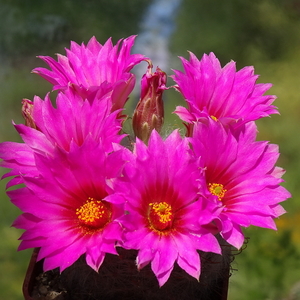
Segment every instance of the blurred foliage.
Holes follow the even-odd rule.
[[[282,230],[280,234],[265,229],[257,228],[253,228],[247,231],[250,238],[247,247],[243,252],[236,256],[232,266],[235,270],[230,281],[229,300],[250,299],[284,299],[293,284],[299,281],[300,255],[299,250],[293,243],[290,230]]]
[[[115,40],[137,33],[137,25],[141,17],[141,12],[148,0],[122,0],[124,1],[112,0],[108,1],[102,0],[87,0],[83,2],[78,0],[54,0],[50,1],[44,0],[32,0],[28,1],[18,0],[0,0],[0,54],[9,58],[19,60],[25,55],[33,56],[45,52],[49,55],[53,55],[53,50],[57,49],[59,44],[64,46],[68,45],[70,40],[80,43],[95,34],[99,40],[104,40],[113,35]]]
[[[202,1],[184,0],[177,18],[177,29],[169,43],[174,56],[171,68],[180,68],[180,62],[176,55],[187,57],[187,50],[194,52],[199,58],[205,53],[214,52],[224,65],[232,59],[237,61],[238,70],[246,65],[254,65],[256,74],[260,74],[259,82],[271,82],[275,85],[269,92],[279,97],[275,102],[281,114],[258,121],[259,138],[280,145],[281,155],[278,164],[287,170],[284,185],[293,193],[293,198],[283,204],[288,212],[278,220],[278,232],[257,228],[246,229],[245,234],[250,237],[247,248],[235,258],[233,265],[234,270],[230,283],[230,300],[244,299],[249,300],[295,300],[300,299],[300,210],[300,194],[298,183],[300,164],[299,138],[300,116],[300,0],[228,0]],[[0,0],[0,140],[20,141],[11,124],[11,118],[17,123],[23,122],[20,113],[20,105],[22,98],[32,99],[34,95],[44,96],[50,88],[49,84],[36,75],[30,74],[33,67],[42,66],[42,62],[36,59],[36,55],[53,55],[58,52],[64,54],[64,47],[69,47],[70,41],[87,42],[94,34],[102,44],[111,35],[114,41],[139,32],[139,24],[146,8],[152,1],[142,0],[88,0],[83,2],[78,0]],[[0,265],[6,276],[0,276],[0,299],[13,300],[22,299],[21,289],[22,281],[31,251],[16,252],[20,232],[9,226],[20,212],[8,200],[4,192],[6,180],[0,182],[0,232],[2,239],[0,250]],[[174,128],[182,125],[177,117],[171,113],[178,104],[182,105],[180,94],[170,90],[166,92],[166,135]],[[128,110],[133,106],[129,103]]]
[[[299,34],[298,30],[300,23],[300,10],[298,1],[280,0],[255,0],[251,1],[239,0],[229,0],[225,1],[219,0],[212,1],[206,0],[197,1],[189,0],[185,0],[182,9],[178,18],[178,29],[172,41],[173,51],[181,55],[186,52],[188,44],[188,49],[201,57],[203,53],[213,51],[221,61],[226,62],[232,59],[238,61],[240,65],[248,64],[251,59],[265,59],[272,60],[287,56],[288,52],[299,40]]]

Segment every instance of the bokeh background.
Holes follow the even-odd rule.
[[[300,0],[294,0],[160,0],[156,1],[144,0],[51,0],[0,0],[0,141],[21,141],[12,125],[12,119],[17,123],[22,123],[21,110],[21,99],[26,98],[32,99],[34,95],[45,96],[52,86],[36,75],[31,73],[32,68],[44,65],[37,55],[47,55],[55,57],[55,53],[65,53],[64,48],[69,46],[71,40],[86,43],[94,34],[102,44],[112,35],[114,43],[121,38],[138,34],[135,51],[143,52],[168,73],[172,73],[171,68],[180,68],[180,62],[177,56],[188,57],[187,50],[194,52],[199,58],[205,53],[214,52],[224,65],[231,60],[236,61],[238,69],[248,65],[255,65],[256,74],[260,74],[259,82],[272,82],[273,86],[270,92],[278,97],[275,103],[279,108],[281,115],[276,115],[259,121],[259,139],[267,140],[280,145],[281,156],[278,165],[286,169],[285,185],[294,196],[283,204],[288,213],[277,220],[278,232],[257,228],[247,228],[244,233],[249,239],[246,249],[236,256],[232,266],[234,270],[230,280],[229,300],[295,300],[300,299],[300,194],[299,188],[300,146]],[[11,227],[11,223],[21,213],[9,201],[5,193],[5,185],[8,180],[3,180],[0,185],[0,299],[11,300],[23,300],[21,286],[32,250],[17,252],[21,231]],[[179,94],[168,90],[165,97],[166,113],[165,133],[182,124],[172,112],[177,104],[183,104]],[[130,111],[136,101],[137,96],[133,96],[126,108]],[[137,77],[143,71],[136,69]]]

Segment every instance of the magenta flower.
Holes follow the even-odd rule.
[[[181,58],[185,73],[177,70],[174,71],[175,75],[171,76],[177,84],[175,87],[183,96],[188,104],[188,108],[180,107],[176,108],[175,113],[184,121],[189,123],[188,128],[193,127],[191,123],[200,119],[210,117],[224,124],[234,124],[238,126],[250,121],[256,120],[274,113],[278,113],[275,106],[271,105],[276,97],[268,95],[263,95],[271,86],[271,84],[256,84],[258,76],[254,74],[254,67],[246,67],[236,72],[236,63],[232,61],[222,68],[219,61],[212,52],[208,55],[204,54],[200,62],[193,53],[190,53],[190,61]]]
[[[135,36],[131,36],[126,39],[119,40],[115,46],[112,43],[111,37],[103,46],[98,42],[95,37],[91,38],[87,45],[79,45],[72,41],[70,49],[66,49],[67,56],[57,55],[58,60],[56,62],[52,57],[42,56],[39,57],[43,60],[50,66],[51,70],[43,68],[36,68],[32,71],[38,74],[54,85],[53,90],[64,90],[70,87],[84,98],[86,98],[90,95],[100,91],[101,95],[111,91],[113,101],[112,111],[123,108],[125,103],[135,84],[135,77],[129,70],[146,58],[140,54],[129,54],[134,43]]]
[[[201,225],[210,223],[218,215],[217,206],[206,198],[209,194],[203,181],[199,176],[198,162],[190,156],[188,142],[180,137],[178,131],[174,131],[164,142],[154,129],[149,140],[149,147],[138,139],[131,160],[125,165],[123,177],[117,179],[114,187],[116,194],[112,195],[112,199],[118,198],[126,200],[125,208],[126,214],[121,220],[126,232],[123,247],[130,249],[138,249],[137,264],[139,270],[151,262],[151,267],[161,286],[167,281],[172,271],[175,262],[190,275],[198,279],[200,275],[200,258],[197,250],[220,253],[220,247],[215,236]]]
[[[40,175],[33,177],[24,176],[25,187],[6,192],[14,205],[20,208],[23,213],[12,225],[25,230],[20,239],[22,240],[18,250],[36,247],[41,247],[37,260],[44,259],[44,271],[59,267],[61,271],[74,263],[81,255],[86,254],[86,263],[97,271],[103,262],[106,253],[117,254],[115,248],[116,242],[121,240],[122,230],[119,222],[114,221],[123,213],[123,203],[114,203],[106,197],[112,193],[111,180],[120,175],[121,169],[124,163],[121,150],[110,154],[106,154],[102,144],[88,137],[80,147],[72,141],[69,152],[57,147],[51,157],[34,153],[37,169]]]
[[[3,177],[16,176],[8,185],[20,184],[22,179],[19,175],[36,176],[36,170],[34,153],[38,153],[47,156],[51,156],[56,146],[69,151],[71,143],[75,143],[79,146],[83,144],[86,138],[89,137],[103,144],[103,148],[107,152],[111,152],[113,149],[112,143],[119,143],[124,136],[119,134],[121,127],[121,121],[116,119],[118,111],[110,113],[111,104],[109,95],[104,96],[91,102],[85,100],[67,90],[65,93],[59,93],[56,100],[56,108],[54,108],[48,94],[44,101],[36,96],[28,111],[30,121],[33,128],[21,124],[15,126],[25,143],[25,144],[6,142],[0,144],[0,158],[2,158],[1,166],[13,169]]]
[[[285,173],[282,169],[274,166],[279,156],[277,145],[269,144],[265,141],[259,142],[255,141],[256,135],[256,127],[253,122],[248,123],[237,139],[230,131],[224,129],[221,123],[210,120],[207,124],[199,123],[194,127],[194,132],[193,136],[190,140],[196,157],[201,157],[201,161],[205,170],[206,183],[209,190],[215,197],[215,202],[218,203],[222,211],[216,222],[223,238],[228,242],[237,248],[241,247],[244,241],[244,237],[241,227],[247,227],[251,225],[267,228],[276,229],[274,219],[286,211],[278,204],[290,197],[290,193],[286,189],[279,185],[282,181],[281,176]]]
[[[111,113],[111,102],[108,94],[100,98],[96,98],[91,101],[83,100],[76,94],[71,93],[70,90],[66,90],[65,93],[59,93],[56,99],[56,108],[54,108],[48,94],[44,101],[36,96],[34,100],[32,115],[37,129],[42,132],[45,136],[53,145],[57,145],[63,149],[68,150],[72,140],[79,146],[83,143],[87,136],[91,135],[97,141],[102,140],[105,146],[106,151],[111,151],[113,142],[119,143],[123,136],[119,134],[121,127],[121,121],[117,120],[117,115],[118,111]],[[17,125],[18,132],[30,131],[22,125]]]

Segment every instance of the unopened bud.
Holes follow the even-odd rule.
[[[25,120],[25,125],[32,128],[36,129],[37,128],[35,122],[33,118],[33,105],[34,105],[32,101],[28,99],[23,99],[22,102],[22,115]]]
[[[141,83],[141,97],[134,112],[133,117],[133,129],[136,136],[137,137],[147,143],[150,136],[152,130],[154,129],[159,133],[163,125],[164,113],[164,109],[162,97],[163,91],[167,89],[166,85],[167,79],[167,74],[157,67],[156,72],[152,73],[152,65],[150,61],[149,64],[148,69],[146,73],[143,77]]]

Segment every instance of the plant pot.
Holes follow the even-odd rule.
[[[23,284],[23,294],[25,300],[37,300],[35,299],[44,300],[64,300],[65,290],[64,292],[63,287],[56,285],[61,282],[59,279],[60,275],[58,270],[56,270],[45,272],[43,270],[43,260],[37,261],[37,257],[39,252],[39,248],[35,248],[33,251],[27,270]]]
[[[118,248],[119,256],[107,254],[103,263],[98,273],[91,269],[85,262],[84,256],[60,274],[58,269],[46,272],[42,270],[43,260],[36,262],[39,249],[34,249],[29,265],[23,285],[23,293],[26,300],[114,300],[124,300],[128,299],[133,300],[158,300],[162,299],[167,300],[185,299],[192,300],[197,299],[206,300],[227,300],[228,284],[230,273],[230,246],[223,247],[223,256],[211,253],[200,252],[202,265],[202,269],[201,276],[199,281],[189,275],[175,264],[174,268],[168,281],[160,288],[149,264],[140,271],[137,270],[135,260],[137,252],[133,250],[126,250]]]

